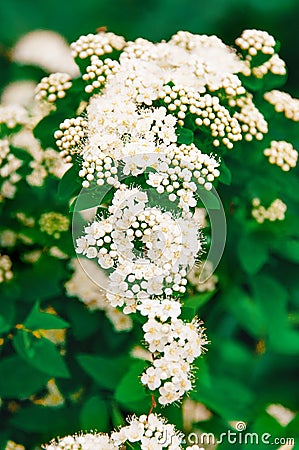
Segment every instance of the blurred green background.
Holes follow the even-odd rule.
[[[111,31],[123,35],[128,39],[134,39],[140,36],[153,40],[167,39],[178,30],[182,29],[201,34],[216,34],[229,44],[246,28],[254,28],[266,30],[282,43],[280,54],[287,64],[289,71],[288,89],[294,94],[298,91],[299,66],[298,61],[298,30],[299,4],[298,0],[167,0],[87,0],[83,1],[73,0],[53,0],[49,2],[45,0],[11,0],[0,2],[0,16],[2,25],[0,30],[1,72],[1,85],[5,84],[9,78],[8,49],[12,47],[21,35],[35,29],[49,29],[58,31],[70,41],[75,40],[79,35],[94,31],[101,26],[106,26]]]

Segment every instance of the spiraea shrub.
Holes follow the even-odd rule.
[[[61,71],[45,74],[35,88],[35,100],[28,94],[28,101],[3,102],[14,92],[23,92],[32,85],[9,86],[0,109],[0,211],[0,280],[1,294],[0,315],[1,349],[0,372],[1,421],[4,426],[0,439],[3,449],[69,449],[200,449],[204,435],[211,432],[215,443],[220,434],[235,430],[270,434],[278,444],[298,435],[296,359],[299,353],[297,265],[299,261],[298,178],[296,171],[298,141],[299,101],[280,89],[287,79],[286,63],[278,56],[279,43],[265,31],[245,30],[230,48],[217,37],[180,31],[168,40],[156,43],[140,38],[128,43],[123,37],[104,31],[81,37],[69,47],[78,70],[62,50],[50,58]],[[30,60],[29,55],[20,48],[17,56],[23,64]],[[39,63],[45,71],[45,60]]]

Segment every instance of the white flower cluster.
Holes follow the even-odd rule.
[[[78,76],[79,72],[77,67],[71,55],[70,49],[68,44],[62,36],[56,32],[48,30],[35,30],[24,35],[19,39],[12,51],[12,60],[18,63],[38,66],[49,72],[63,71],[73,76]]]
[[[86,434],[82,434],[71,436],[67,436],[58,440],[54,440],[47,445],[43,445],[42,448],[48,450],[117,450],[121,448],[106,434],[92,433],[88,433]]]
[[[263,135],[268,132],[268,125],[262,114],[253,103],[252,98],[253,98],[252,94],[247,94],[247,96],[243,96],[236,99],[230,99],[228,104],[232,107],[237,107],[238,111],[233,116],[240,122],[242,130],[246,141],[252,141],[253,137],[259,140],[263,140]]]
[[[25,450],[25,447],[22,445],[18,444],[13,441],[9,440],[8,442],[7,440],[6,446],[4,450]]]
[[[198,292],[210,292],[215,290],[218,279],[217,275],[213,274],[213,266],[212,262],[207,260],[193,266],[187,277],[188,281],[193,285]]]
[[[195,207],[197,203],[194,195],[197,191],[199,186],[203,186],[206,190],[212,190],[212,182],[220,175],[220,171],[218,170],[219,164],[213,156],[202,153],[194,144],[188,145],[183,144],[180,146],[173,145],[169,146],[167,154],[162,160],[164,164],[160,164],[157,172],[149,172],[148,177],[147,184],[155,188],[159,194],[166,192],[169,200],[173,202],[179,199],[179,205],[183,210],[188,212],[190,207]]]
[[[1,102],[4,106],[11,105],[19,105],[25,107],[31,107],[34,99],[34,92],[36,85],[35,81],[25,80],[18,80],[20,81],[11,82],[3,89],[1,97]]]
[[[0,283],[11,280],[13,277],[12,266],[12,262],[9,256],[7,255],[1,255],[0,253]]]
[[[286,75],[287,71],[286,70],[286,65],[284,61],[275,53],[270,59],[261,65],[254,67],[250,67],[249,61],[245,61],[244,67],[241,72],[246,76],[252,75],[260,79],[262,78],[270,72],[274,75],[278,75],[281,76]]]
[[[60,124],[60,129],[55,132],[54,136],[56,140],[56,145],[61,149],[60,156],[70,163],[72,159],[71,155],[79,153],[82,148],[84,142],[87,137],[87,129],[88,123],[83,117],[79,116],[74,118],[67,119]]]
[[[90,94],[104,86],[108,78],[112,75],[112,76],[117,72],[119,68],[119,64],[117,61],[107,58],[103,61],[95,55],[91,55],[91,63],[86,69],[86,73],[81,77],[87,84],[85,91]]]
[[[1,166],[3,162],[7,157],[9,155],[10,149],[9,143],[8,139],[1,139],[0,142],[0,166]]]
[[[46,445],[41,447],[46,450],[119,450],[130,447],[137,444],[140,450],[161,450],[165,449],[172,450],[182,450],[183,434],[175,429],[174,425],[167,423],[166,419],[159,415],[152,413],[148,415],[142,415],[139,417],[133,416],[127,420],[129,424],[115,431],[109,437],[107,434],[95,433],[80,434],[66,437],[53,441]],[[187,446],[187,450],[205,450],[195,445]]]
[[[37,86],[35,90],[35,97],[37,101],[45,101],[51,103],[55,103],[57,99],[61,99],[65,97],[67,90],[71,88],[72,84],[71,78],[70,74],[58,72],[49,75],[48,77],[44,77],[41,81]]]
[[[113,50],[122,50],[125,45],[125,39],[122,37],[110,32],[100,32],[97,34],[89,34],[85,36],[81,36],[77,41],[71,44],[71,48],[72,56],[75,58],[85,59],[95,55],[99,57],[113,52]]]
[[[260,52],[266,55],[273,55],[275,51],[275,47],[276,43],[275,40],[268,32],[254,29],[247,29],[242,32],[241,36],[236,39],[235,43],[239,48],[247,53],[246,58],[248,60],[250,60]]]
[[[277,90],[273,90],[264,94],[264,99],[275,107],[276,112],[282,112],[285,116],[287,118],[297,122],[299,121],[299,99],[293,98],[290,94]]]
[[[90,259],[97,258],[99,264],[103,269],[116,268],[110,275],[109,291],[107,297],[113,306],[122,306],[126,304],[124,312],[128,313],[134,311],[136,306],[136,300],[155,295],[170,295],[174,292],[185,293],[186,277],[188,268],[193,266],[198,253],[201,249],[201,243],[198,231],[199,225],[193,221],[192,216],[180,217],[175,217],[168,211],[164,212],[156,207],[147,207],[148,194],[135,188],[130,189],[124,186],[116,192],[109,209],[109,217],[95,221],[84,229],[85,235],[77,239],[76,253],[85,255]]]
[[[16,171],[22,166],[22,161],[14,156],[10,151],[9,141],[6,139],[2,139],[4,140],[0,140],[0,176],[3,180],[0,189],[0,203],[6,198],[10,199],[14,198],[17,189],[16,184],[20,181],[21,177]]]
[[[262,223],[266,220],[273,221],[280,220],[284,220],[287,207],[285,203],[280,199],[274,200],[268,208],[262,206],[259,198],[254,198],[252,202],[253,207],[252,211],[252,215],[258,223]]]
[[[70,279],[66,282],[65,286],[66,292],[68,296],[75,296],[86,305],[87,308],[92,311],[96,310],[100,310],[104,311],[107,317],[111,321],[116,331],[130,331],[133,325],[132,320],[129,316],[124,314],[119,310],[111,306],[107,299],[105,290],[100,288],[99,285],[92,281],[93,278],[98,280],[101,276],[101,284],[104,288],[108,281],[107,275],[102,271],[100,271],[97,265],[91,261],[87,260],[84,263],[84,270],[77,259],[72,259],[71,263],[71,267],[74,271]]]
[[[7,105],[5,106],[0,106],[0,128],[2,126],[1,125],[5,125],[8,129],[12,129],[16,127],[18,125],[24,125],[28,123],[29,119],[26,109],[19,105]]]
[[[65,164],[63,160],[60,158],[58,153],[54,150],[49,148],[39,154],[37,158],[30,162],[29,165],[32,170],[30,174],[26,176],[27,183],[33,186],[42,186],[46,177],[50,174],[60,179],[68,169],[69,165]]]
[[[61,178],[65,172],[69,169],[70,165],[65,163],[56,150],[49,148],[44,150],[41,146],[39,140],[35,138],[30,127],[26,127],[12,136],[11,140],[12,146],[26,150],[31,155],[33,159],[29,164],[29,167],[33,170],[26,177],[27,183],[33,186],[42,186],[47,176],[50,174],[57,178]]]
[[[113,441],[120,446],[126,443],[140,443],[140,450],[161,450],[165,449],[174,450],[181,450],[182,436],[175,428],[173,424],[168,424],[164,418],[152,413],[147,416],[143,415],[139,417],[133,416],[129,421],[129,425],[123,427],[118,431],[113,432],[111,436]]]
[[[141,378],[141,382],[151,390],[159,389],[159,396],[158,400],[160,404],[165,405],[178,401],[184,394],[192,388],[192,364],[196,358],[200,356],[207,341],[200,323],[195,317],[191,323],[187,323],[180,319],[181,309],[181,305],[178,301],[167,299],[144,299],[137,307],[141,314],[148,317],[148,321],[143,326],[145,342],[153,356],[152,366],[146,369]]]
[[[285,141],[277,141],[273,140],[270,144],[270,148],[264,149],[264,155],[268,157],[271,164],[275,164],[279,167],[284,171],[288,171],[292,168],[296,167],[298,156],[298,152],[293,148],[292,144]]]
[[[187,114],[194,116],[194,123],[199,127],[208,127],[213,138],[213,146],[218,147],[222,142],[229,150],[233,148],[234,143],[242,139],[241,129],[236,117],[231,117],[230,113],[226,107],[220,104],[219,98],[215,95],[213,96],[209,94],[202,95],[194,89],[184,89],[177,86],[172,86],[166,85],[159,91],[159,97],[164,103],[168,110],[178,116],[178,125],[184,126]],[[223,86],[218,84],[219,89]]]

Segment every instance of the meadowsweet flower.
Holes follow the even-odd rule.
[[[160,165],[157,172],[150,172],[148,176],[147,184],[155,188],[159,194],[167,193],[170,201],[174,201],[179,200],[178,204],[183,210],[188,212],[190,207],[195,207],[197,204],[195,197],[196,190],[201,186],[208,190],[212,189],[212,182],[220,175],[220,171],[218,170],[219,164],[214,157],[203,153],[192,144],[179,146],[173,145],[167,148],[167,154],[163,160],[163,164]]]
[[[55,103],[57,99],[61,99],[65,97],[67,90],[71,88],[72,84],[70,75],[66,73],[57,72],[49,75],[48,77],[44,77],[41,81],[37,86],[35,90],[35,97],[37,101],[45,101],[51,103]]]
[[[81,264],[77,259],[72,259],[71,266],[73,273],[70,279],[65,284],[66,292],[68,296],[77,297],[82,302],[83,302],[90,311],[99,310],[104,311],[106,315],[117,331],[130,331],[133,325],[132,320],[128,315],[124,315],[121,311],[111,306],[107,300],[105,288],[108,282],[108,278],[104,271],[100,271],[94,262],[88,260],[84,262],[84,270]],[[93,280],[97,280],[97,283]]]
[[[265,76],[269,73],[274,75],[283,76],[287,73],[286,69],[286,65],[284,61],[275,53],[271,58],[260,66],[250,67],[249,61],[246,61],[242,69],[242,73],[246,76],[252,75],[259,79],[263,78]]]
[[[4,106],[11,105],[19,105],[23,107],[28,107],[32,106],[36,84],[34,81],[21,80],[15,82],[9,83],[3,90],[1,97],[1,102]]]
[[[17,239],[17,235],[14,231],[9,229],[5,229],[0,232],[0,246],[3,247],[14,247],[14,246],[16,243]]]
[[[109,436],[105,434],[94,433],[89,433],[85,434],[80,434],[72,436],[67,436],[61,439],[53,440],[50,444],[41,446],[47,450],[114,450],[119,449],[119,446],[114,443]]]
[[[60,213],[52,212],[42,214],[38,222],[40,227],[41,231],[46,233],[51,236],[52,236],[56,239],[60,238],[62,232],[68,231],[70,223],[68,218]]]
[[[9,141],[6,139],[2,139],[0,142],[0,176],[2,179],[2,183],[0,187],[0,202],[4,201],[5,198],[11,199],[14,198],[17,188],[17,183],[21,180],[21,176],[17,172],[23,163],[20,159],[16,158],[10,149]]]
[[[56,144],[61,151],[60,155],[68,162],[72,162],[72,155],[80,152],[82,148],[84,142],[87,136],[87,132],[88,122],[84,118],[79,116],[79,117],[67,119],[60,124],[60,129],[55,132],[54,136],[56,140]]]
[[[119,69],[119,63],[109,58],[105,58],[103,62],[97,55],[91,55],[91,63],[86,69],[86,73],[83,74],[82,78],[86,83],[85,91],[90,94],[97,90],[101,89],[105,84],[108,79],[116,73]]]
[[[18,444],[13,441],[9,440],[6,444],[6,446],[4,450],[25,450],[25,447],[22,445]]]
[[[10,281],[13,277],[12,266],[12,262],[9,256],[7,255],[0,255],[0,284],[4,282]]]
[[[268,125],[261,112],[257,108],[254,104],[252,98],[253,98],[252,94],[247,94],[246,96],[235,99],[230,99],[228,104],[232,107],[236,107],[237,111],[234,113],[234,117],[240,122],[241,128],[244,135],[246,141],[251,141],[254,137],[258,140],[262,140],[264,134],[268,133]]]
[[[139,442],[141,450],[161,450],[166,449],[173,450],[177,450],[181,449],[182,437],[172,424],[168,424],[164,418],[152,413],[147,416],[143,415],[139,417],[133,416],[129,421],[129,425],[123,427],[118,431],[113,432],[111,436],[113,441],[120,446],[123,444],[133,442]]]
[[[299,121],[299,99],[292,98],[290,94],[277,90],[273,90],[264,94],[264,99],[275,107],[276,112],[283,113],[285,117],[292,120],[296,122]]]
[[[5,106],[0,106],[0,125],[4,124],[9,130],[14,129],[17,125],[21,125],[22,126],[27,124],[29,120],[28,114],[26,110],[26,109],[19,105],[7,105]]]
[[[275,40],[268,32],[254,29],[247,29],[242,32],[241,36],[236,39],[235,43],[240,49],[246,53],[246,59],[250,60],[260,52],[265,55],[273,55],[275,51],[275,47],[276,43]]]
[[[275,164],[279,167],[284,171],[288,171],[292,168],[296,166],[297,161],[298,157],[298,152],[293,148],[292,144],[285,141],[271,141],[270,148],[264,149],[264,155],[268,157],[270,163]]]
[[[115,50],[119,51],[123,49],[125,45],[125,39],[121,36],[117,36],[116,34],[108,32],[102,32],[102,31],[97,34],[89,34],[85,36],[82,36],[76,41],[71,44],[71,48],[72,56],[76,58],[84,59],[92,57],[94,55],[101,57],[106,54],[110,54]]]
[[[196,318],[190,323],[185,322],[179,319],[181,311],[181,304],[177,301],[170,299],[142,299],[136,308],[143,315],[148,316],[148,321],[143,325],[144,337],[146,343],[149,350],[153,356],[153,364],[145,370],[141,377],[141,382],[153,391],[159,389],[159,396],[158,400],[160,404],[165,405],[178,401],[184,394],[192,388],[192,364],[196,358],[200,356],[207,341],[200,323]]]
[[[36,397],[32,399],[32,403],[44,406],[52,406],[50,407],[62,405],[65,403],[65,400],[56,384],[55,379],[50,379],[47,383],[46,387],[48,392],[43,396],[40,398]],[[49,330],[52,331],[54,330]]]
[[[69,45],[61,35],[56,32],[48,30],[35,30],[23,35],[18,41],[12,51],[12,57],[13,61],[23,64],[34,65],[38,66],[49,72],[63,71],[73,76],[78,76],[79,71],[71,56]]]
[[[253,207],[252,211],[252,215],[258,223],[262,223],[266,220],[273,221],[280,220],[284,220],[287,207],[282,201],[281,199],[277,199],[273,201],[269,207],[267,208],[261,205],[260,199],[254,198],[252,202]]]
[[[218,279],[217,275],[213,274],[213,265],[211,261],[204,261],[194,265],[190,271],[187,276],[188,281],[193,285],[198,292],[210,292],[215,290]]]

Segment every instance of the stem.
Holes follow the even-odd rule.
[[[157,404],[155,400],[154,394],[151,395],[151,400],[152,402],[150,412],[149,410],[148,416],[152,413],[155,408],[156,408]]]

